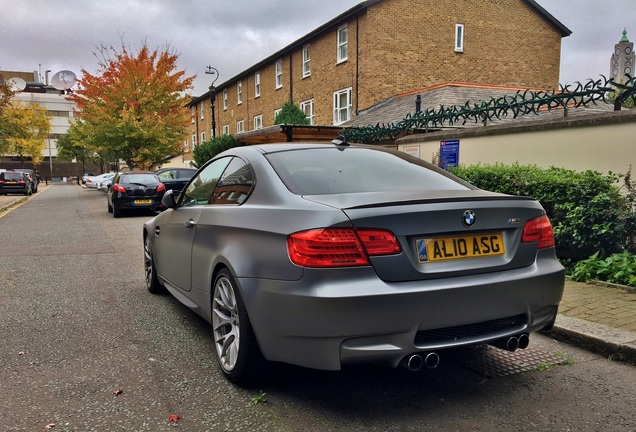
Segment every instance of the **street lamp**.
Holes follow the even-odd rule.
[[[218,78],[219,74],[217,69],[209,65],[205,68],[207,69],[205,73],[207,74],[216,75],[212,82],[209,88],[210,91],[211,105],[212,127],[211,134],[213,138],[216,136],[215,131],[216,126],[215,115],[215,103],[216,89],[214,84]]]

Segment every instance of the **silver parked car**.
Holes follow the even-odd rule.
[[[154,294],[166,290],[211,323],[219,366],[229,380],[242,384],[257,379],[269,360],[319,369],[336,371],[347,365],[371,363],[415,369],[436,366],[443,350],[488,343],[512,350],[528,346],[530,333],[553,325],[564,287],[564,270],[555,255],[553,230],[542,206],[532,198],[509,196],[480,190],[429,163],[402,153],[377,146],[338,144],[275,144],[232,148],[214,158],[199,170],[178,198],[168,190],[162,201],[169,208],[143,225],[147,289]]]

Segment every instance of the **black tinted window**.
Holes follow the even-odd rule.
[[[155,184],[159,182],[157,177],[153,174],[132,174],[128,175],[122,175],[119,180],[119,184],[142,184],[144,185]]]
[[[2,172],[4,173],[0,173],[1,178],[5,180],[17,181],[18,180],[23,180],[24,178],[23,174],[19,172]]]
[[[227,167],[218,183],[211,200],[212,204],[230,204],[239,205],[243,203],[251,191],[254,184],[253,174],[248,165],[241,159],[237,157],[231,160],[233,161]]]
[[[374,149],[353,147],[342,149],[334,147],[325,147],[276,152],[266,156],[290,191],[299,195],[351,193],[382,191],[437,190],[454,190],[470,188],[420,160],[404,153],[383,151]]]

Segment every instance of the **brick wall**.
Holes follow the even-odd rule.
[[[455,0],[451,3],[428,0],[385,0],[375,4],[307,40],[303,40],[265,62],[256,69],[251,68],[241,77],[224,83],[228,96],[228,108],[223,110],[223,87],[218,88],[216,102],[217,130],[220,135],[224,125],[229,125],[230,134],[236,134],[236,122],[243,119],[246,131],[252,130],[254,115],[262,115],[264,128],[273,125],[275,112],[291,97],[296,104],[314,99],[315,124],[333,125],[333,95],[335,91],[352,87],[352,112],[368,108],[398,93],[450,81],[538,88],[555,87],[559,81],[561,34],[523,0]],[[349,56],[347,62],[337,63],[337,28],[344,23],[348,26]],[[203,121],[197,113],[187,140],[194,133],[200,138],[200,131],[206,130],[206,138],[210,138],[211,113],[205,111]],[[311,76],[302,77],[302,49],[305,44],[310,44],[311,60]],[[464,51],[458,54],[454,49],[456,23],[465,25]],[[283,88],[276,89],[275,64],[279,59],[283,65]],[[261,79],[261,96],[254,97],[254,75],[258,69]],[[237,79],[242,81],[243,103],[237,104]],[[209,110],[209,98],[203,109]]]

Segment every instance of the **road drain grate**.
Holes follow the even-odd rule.
[[[484,345],[468,351],[458,352],[456,356],[448,359],[481,375],[491,378],[503,377],[520,373],[539,370],[545,370],[558,365],[566,363],[566,359],[561,356],[549,353],[537,348],[529,348],[512,352],[504,350],[492,346]]]

